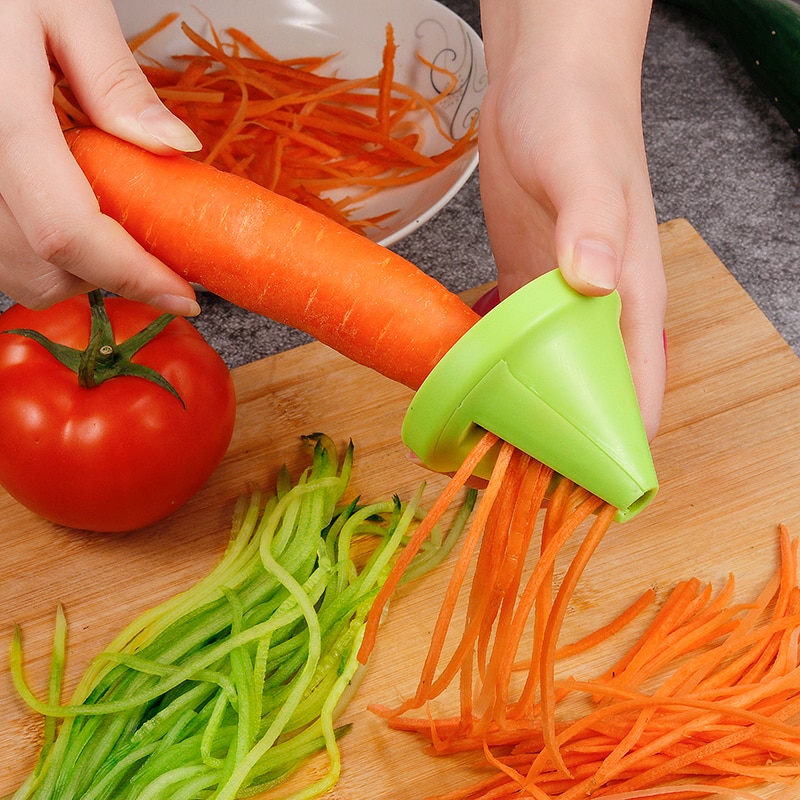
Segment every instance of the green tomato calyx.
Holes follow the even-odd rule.
[[[132,356],[161,333],[174,318],[173,314],[165,313],[156,318],[139,332],[122,342],[116,343],[102,293],[98,289],[88,293],[91,312],[91,326],[88,346],[83,350],[54,342],[38,331],[31,329],[9,329],[5,333],[22,335],[37,342],[66,367],[76,373],[80,387],[93,388],[110,379],[121,376],[140,377],[161,387],[172,394],[185,408],[185,403],[173,385],[153,368],[131,361]]]

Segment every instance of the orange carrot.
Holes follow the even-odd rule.
[[[613,519],[614,510],[562,478],[550,497],[542,529],[539,559],[524,586],[516,577],[515,564],[521,551],[514,517],[521,512],[536,518],[540,507],[530,508],[522,487],[531,486],[538,466],[534,460],[507,449],[472,522],[483,530],[463,631],[454,656],[438,677],[433,676],[454,611],[463,578],[454,578],[442,602],[439,619],[416,696],[394,708],[372,707],[393,729],[414,731],[430,740],[433,754],[480,752],[490,774],[476,783],[429,800],[581,800],[585,798],[754,797],[745,789],[772,784],[793,787],[777,797],[795,797],[800,781],[800,592],[798,585],[797,548],[783,525],[779,527],[779,566],[752,603],[735,603],[732,575],[718,592],[694,579],[679,582],[641,637],[606,673],[590,679],[556,677],[555,660],[601,643],[654,600],[651,589],[615,620],[580,640],[575,647],[556,647],[568,603],[583,570]],[[580,524],[593,510],[596,516],[552,598],[553,559]],[[438,719],[427,704],[425,717],[412,718],[406,712],[442,695],[451,681],[456,686],[460,715]],[[529,618],[538,603],[543,621],[533,624],[533,659],[513,662]],[[587,713],[568,719],[557,716],[560,701],[577,694],[594,703]],[[511,679],[513,665],[529,670],[523,689],[515,701]],[[455,574],[463,575],[475,545],[476,532],[471,530],[469,552],[460,554]]]
[[[377,117],[381,132],[385,135],[389,135],[391,131],[391,94],[394,81],[394,66],[396,54],[396,48],[392,26],[387,24],[386,33],[386,45],[383,52],[382,65],[379,77],[379,97]]]
[[[610,525],[617,509],[605,503],[580,546],[563,579],[547,620],[542,647],[540,679],[542,701],[541,706],[545,747],[553,761],[555,768],[569,777],[570,773],[560,753],[556,739],[556,730],[555,655],[558,637],[567,611],[567,605],[588,562]],[[600,505],[599,499],[596,505]]]
[[[182,156],[156,156],[93,128],[83,128],[65,133],[73,154],[94,189],[102,211],[120,222],[140,243],[178,273],[238,305],[304,331],[348,357],[410,387],[417,388],[437,362],[478,319],[477,314],[441,284],[393,252],[316,213],[247,180]]]
[[[461,549],[461,555],[453,571],[440,612],[434,627],[430,649],[423,667],[418,689],[416,695],[393,713],[400,713],[409,708],[419,707],[437,695],[450,681],[461,666],[467,654],[471,655],[470,647],[477,633],[469,624],[461,645],[456,651],[440,679],[434,680],[434,672],[442,652],[445,635],[450,623],[458,595],[464,583],[471,556],[479,541],[480,534],[493,505],[493,501],[504,484],[503,480],[513,449],[510,445],[503,443],[492,477],[484,493],[483,500]]]

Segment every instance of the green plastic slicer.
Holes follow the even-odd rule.
[[[555,269],[526,285],[493,308],[457,342],[431,372],[413,398],[402,426],[403,442],[433,471],[453,472],[487,429],[619,509],[616,519],[623,522],[641,511],[656,494],[658,483],[634,388],[619,326],[621,302],[617,293],[593,298],[577,293]],[[476,472],[487,477],[494,459],[490,453]]]

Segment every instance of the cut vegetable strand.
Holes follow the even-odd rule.
[[[562,581],[548,618],[542,644],[540,689],[542,698],[541,709],[545,748],[554,767],[566,777],[571,777],[568,769],[561,756],[556,736],[555,703],[555,655],[558,636],[561,631],[569,602],[586,565],[610,526],[616,511],[612,506],[605,504],[581,544]],[[588,516],[602,503],[598,499],[596,502],[586,501],[589,505],[584,504]]]
[[[311,465],[294,484],[285,469],[278,474],[275,493],[265,503],[259,491],[236,504],[231,536],[223,557],[211,573],[186,592],[149,611],[128,626],[86,672],[70,702],[62,705],[59,695],[65,634],[63,613],[58,609],[50,683],[46,701],[37,701],[24,679],[21,633],[16,627],[11,654],[11,674],[24,699],[53,719],[54,730],[45,741],[37,767],[14,796],[14,800],[193,800],[205,796],[232,800],[278,786],[312,754],[322,751],[327,759],[327,771],[295,788],[291,800],[311,800],[335,786],[342,766],[337,741],[349,728],[334,723],[354,691],[363,668],[357,660],[368,610],[393,558],[402,550],[413,527],[421,527],[420,491],[408,505],[398,499],[366,505],[362,515],[357,501],[342,502],[352,470],[352,444],[341,460],[329,438],[317,435],[306,439],[315,448]],[[438,531],[427,545],[423,564],[411,559],[411,569],[420,575],[438,561],[437,547],[452,547],[449,534]],[[364,568],[354,552],[355,543],[370,550]]]
[[[423,523],[419,525],[413,536],[404,548],[378,594],[370,612],[364,638],[359,653],[360,662],[365,664],[374,647],[377,630],[386,604],[398,585],[405,571],[425,540],[430,536],[432,530],[452,503],[456,495],[463,487],[479,463],[497,442],[499,437],[487,431],[470,452],[428,512]]]

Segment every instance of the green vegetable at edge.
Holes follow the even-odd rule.
[[[669,0],[672,4],[700,13],[711,21],[726,38],[741,62],[761,89],[770,99],[796,133],[800,133],[800,4],[792,0]]]
[[[342,501],[352,469],[352,444],[341,460],[329,438],[318,434],[306,439],[315,446],[312,464],[293,485],[286,470],[281,471],[275,493],[265,500],[258,491],[238,503],[227,551],[212,572],[192,588],[140,616],[93,661],[68,704],[59,703],[66,637],[65,614],[58,608],[50,682],[46,701],[38,700],[24,679],[21,632],[16,628],[11,651],[11,675],[21,697],[45,718],[45,734],[39,762],[12,800],[190,800],[201,795],[228,800],[278,786],[314,752],[328,751],[328,773],[288,795],[287,800],[309,800],[332,788],[339,779],[340,759],[337,740],[350,726],[335,726],[336,718],[355,690],[362,670],[357,655],[370,605],[389,572],[390,563],[422,513],[419,506],[423,486],[407,504],[394,499],[367,505]],[[447,555],[463,529],[476,497],[471,489],[448,532],[438,532],[413,563],[415,577],[431,569]],[[356,543],[367,539],[372,543],[364,557],[357,557]]]

